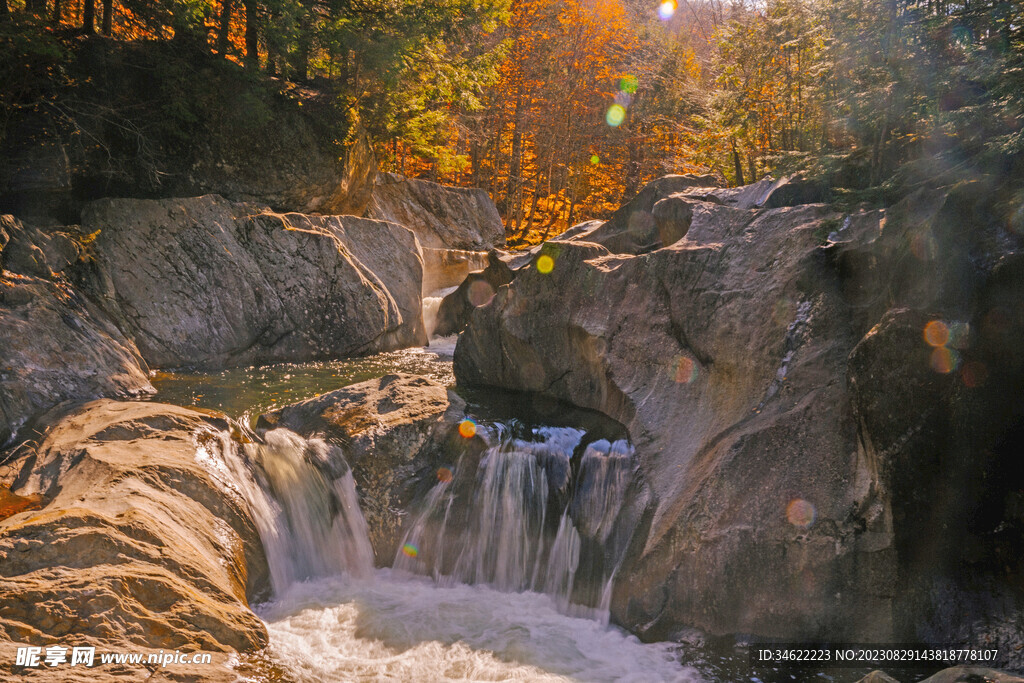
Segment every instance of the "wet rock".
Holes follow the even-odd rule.
[[[225,426],[191,410],[152,403],[122,403],[101,399],[55,420],[38,449],[11,463],[3,483],[20,496],[40,496],[46,501],[41,510],[20,512],[0,522],[0,549],[7,557],[0,565],[0,585],[5,599],[0,604],[0,638],[42,646],[55,644],[174,650],[245,651],[266,646],[266,629],[247,604],[266,597],[268,570],[253,519],[226,472],[216,435]],[[28,552],[17,551],[28,543]]]
[[[667,638],[683,627],[781,638],[886,641],[897,636],[952,643],[951,618],[937,619],[924,635],[924,615],[940,609],[935,576],[953,566],[989,571],[996,587],[1022,572],[1019,562],[1005,562],[1017,525],[1001,525],[1023,480],[1014,462],[1015,423],[1024,408],[1016,398],[1022,385],[1020,354],[1002,351],[1023,323],[1010,302],[1022,292],[1001,229],[971,204],[966,188],[911,196],[871,227],[869,217],[840,244],[826,238],[844,227],[846,218],[817,203],[758,211],[682,196],[692,214],[687,234],[669,246],[635,257],[586,242],[547,243],[488,306],[475,309],[455,351],[455,371],[459,384],[532,391],[599,410],[629,427],[645,487],[630,493],[648,512],[620,574],[612,604],[613,618],[648,639]],[[929,346],[923,329],[933,319],[960,330],[956,341]],[[988,319],[991,341],[971,336]],[[982,368],[999,370],[979,384]],[[964,554],[970,539],[981,552]],[[921,538],[947,539],[922,545]]]
[[[495,251],[488,253],[488,265],[483,270],[470,273],[454,292],[443,298],[438,311],[433,334],[440,336],[446,336],[459,333],[466,325],[474,308],[488,304],[500,287],[512,281],[514,273],[500,258]]]
[[[616,211],[609,220],[586,235],[586,241],[601,244],[614,253],[635,254],[644,253],[663,246],[653,213],[655,205],[661,200],[673,194],[692,192],[700,188],[711,188],[719,186],[719,181],[714,176],[668,175],[655,180],[645,186],[636,197]]]
[[[49,280],[6,272],[0,274],[0,446],[11,443],[29,420],[63,401],[92,399],[105,396],[133,396],[154,391],[147,377],[148,368],[133,343],[121,334],[103,312],[81,296],[63,280]]]
[[[504,228],[496,207],[485,189],[450,187],[427,181],[407,178],[391,173],[381,173],[373,190],[373,199],[366,215],[370,218],[389,221],[405,226],[414,232],[423,247],[437,249],[482,250],[504,245]]]
[[[316,436],[339,446],[352,470],[360,496],[360,506],[369,527],[369,533],[378,566],[390,566],[397,550],[404,513],[413,497],[414,489],[427,469],[427,479],[434,481],[431,468],[437,456],[452,459],[464,440],[456,436],[457,424],[464,414],[465,404],[459,397],[439,384],[415,375],[393,374],[347,387],[264,414],[259,418],[258,429],[283,427],[307,437]]]
[[[88,206],[83,215],[83,230],[97,235],[89,250],[93,267],[83,285],[135,342],[152,367],[194,366],[212,368],[259,363],[337,358],[417,345],[425,342],[421,311],[422,263],[414,234],[394,224],[351,217],[274,213],[264,207],[230,202],[216,196],[161,200],[101,200]]]

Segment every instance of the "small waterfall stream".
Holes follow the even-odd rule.
[[[425,551],[418,559],[400,553],[393,569],[373,570],[373,557],[352,474],[339,449],[318,439],[306,439],[282,428],[257,435],[236,424],[245,439],[225,433],[200,444],[196,457],[211,459],[251,505],[272,574],[273,601],[257,608],[271,635],[270,656],[288,672],[289,681],[377,680],[668,681],[697,680],[692,669],[681,666],[671,644],[643,645],[632,636],[606,626],[611,582],[622,551],[605,552],[604,543],[617,534],[619,507],[635,468],[631,447],[624,441],[597,440],[587,444],[582,429],[536,428],[528,438],[515,437],[499,423],[486,431],[491,445],[476,462],[461,462],[426,493],[406,535],[406,544],[421,544]]]
[[[585,431],[569,428],[537,428],[529,440],[510,436],[499,425],[486,436],[491,443],[471,473],[472,464],[459,461],[454,474],[439,481],[427,495],[422,510],[408,530],[393,565],[396,569],[432,576],[439,584],[485,584],[502,591],[532,591],[550,594],[563,611],[578,616],[587,616],[607,623],[612,583],[625,543],[606,548],[635,468],[632,449],[628,442],[600,440],[581,446]]]

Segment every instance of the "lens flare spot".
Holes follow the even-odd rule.
[[[803,499],[797,498],[790,501],[786,508],[786,516],[788,521],[795,526],[806,529],[813,525],[816,520],[816,510],[813,504]]]
[[[679,383],[689,384],[697,378],[698,370],[696,363],[690,358],[685,356],[680,356],[675,365],[674,380]]]
[[[666,0],[660,4],[657,11],[661,20],[666,21],[670,19],[674,14],[677,8],[677,2],[674,0]]]
[[[590,158],[590,163],[593,165],[598,165],[600,162],[600,158],[597,154],[593,154]]]
[[[617,127],[623,123],[626,115],[626,109],[620,104],[613,104],[608,110],[606,114],[606,123],[610,126]]]
[[[950,338],[950,331],[948,326],[943,322],[939,320],[932,320],[925,325],[923,335],[926,342],[933,347],[941,347],[946,345]]]
[[[452,471],[448,468],[444,467],[438,468],[437,478],[440,482],[445,483],[450,482],[453,477]]]
[[[496,292],[489,283],[483,280],[474,280],[469,286],[467,293],[467,297],[470,303],[475,307],[479,307],[488,304],[493,298]]]
[[[946,345],[956,349],[964,349],[969,345],[970,329],[969,323],[963,322],[953,322],[949,324],[949,338]]]
[[[965,386],[969,388],[975,388],[981,386],[986,382],[988,375],[987,367],[982,363],[978,361],[971,361],[964,364],[961,373],[962,378]]]
[[[476,433],[476,423],[471,419],[467,418],[459,424],[458,429],[460,436],[467,439],[472,438]]]
[[[544,274],[551,273],[554,267],[554,259],[547,255],[542,255],[537,259],[536,267],[539,273]]]
[[[956,351],[944,346],[941,346],[934,349],[931,355],[930,364],[933,370],[941,374],[947,374],[957,369],[960,360],[959,355]]]
[[[416,558],[418,556],[419,552],[418,548],[414,544],[410,543],[407,543],[402,546],[402,553],[408,557],[412,558]]]
[[[619,85],[619,89],[623,92],[630,94],[635,94],[638,89],[638,80],[636,76],[629,74],[627,74],[620,79]]]

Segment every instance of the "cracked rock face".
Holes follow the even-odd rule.
[[[265,625],[250,611],[247,603],[267,597],[268,571],[257,531],[247,505],[227,477],[219,449],[232,442],[216,438],[226,423],[187,409],[153,403],[103,400],[84,405],[53,424],[37,449],[8,465],[1,484],[21,496],[40,499],[34,508],[0,520],[0,640],[43,646],[55,644],[121,649],[205,650],[217,652],[254,650],[267,645]],[[1,665],[10,668],[13,658]]]
[[[630,503],[647,510],[633,548],[618,575],[611,611],[615,620],[650,640],[670,637],[682,627],[792,639],[888,640],[905,636],[928,604],[929,585],[907,583],[907,570],[957,562],[966,529],[946,534],[928,557],[911,556],[914,538],[962,518],[971,501],[953,501],[939,488],[945,476],[961,477],[981,500],[986,453],[1012,421],[1013,409],[995,401],[1022,377],[1020,354],[987,350],[984,334],[962,353],[1001,371],[999,383],[965,388],[966,378],[934,370],[921,328],[932,318],[970,320],[972,327],[1002,311],[1000,334],[1009,339],[1024,329],[1020,316],[1006,313],[1021,288],[1007,257],[992,253],[998,226],[975,226],[966,247],[959,226],[972,211],[967,191],[917,194],[891,210],[891,220],[860,213],[850,222],[820,203],[764,210],[725,205],[715,197],[686,196],[689,230],[673,244],[641,255],[615,254],[588,239],[546,244],[488,304],[475,309],[455,351],[455,373],[459,384],[538,392],[606,413],[627,426],[636,446],[642,484],[632,491]],[[908,255],[913,236],[928,231],[937,254]],[[959,424],[974,424],[969,441],[949,438]],[[640,193],[652,206],[666,182]],[[911,496],[912,481],[931,486]],[[825,238],[843,225],[835,241]]]
[[[13,441],[26,421],[63,401],[89,399],[105,396],[129,396],[152,392],[145,364],[134,344],[121,333],[101,310],[79,294],[64,279],[53,275],[45,260],[37,261],[10,258],[6,248],[2,253],[8,271],[0,271],[0,448]],[[0,218],[0,231],[10,233],[17,242],[24,234],[23,226],[9,215]],[[49,278],[9,270],[28,270],[34,274],[37,268],[50,273]],[[36,249],[41,260],[44,251]]]
[[[83,286],[134,340],[150,366],[216,368],[248,364],[346,357],[425,343],[421,309],[422,260],[417,242],[411,231],[391,223],[351,217],[274,213],[260,206],[230,202],[214,195],[193,198],[158,200],[102,200],[89,205],[83,213],[84,231],[100,231],[91,246],[94,268]]]

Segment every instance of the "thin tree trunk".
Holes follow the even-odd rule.
[[[83,27],[82,29],[85,34],[95,34],[95,0],[84,0],[83,17]]]
[[[63,18],[63,4],[62,0],[54,0],[54,3],[51,18],[51,23],[58,27],[62,22]],[[6,7],[7,0],[0,0],[2,3],[2,7],[0,7],[0,15],[3,15],[3,8]]]
[[[112,31],[113,0],[103,0],[102,4],[103,10],[101,33],[106,36],[110,36]]]
[[[228,51],[230,27],[232,11],[232,0],[222,0],[217,47],[218,54],[225,57]]]
[[[253,70],[259,70],[259,61],[258,46],[259,42],[258,23],[256,13],[256,0],[243,0],[243,5],[245,10],[246,16],[245,49],[246,49],[244,61],[246,67]]]
[[[735,181],[737,186],[744,186],[744,180],[742,166],[740,155],[737,148],[735,138],[732,138],[732,153],[734,165]]]
[[[0,19],[4,19],[8,17],[10,13],[7,0],[0,0]]]

